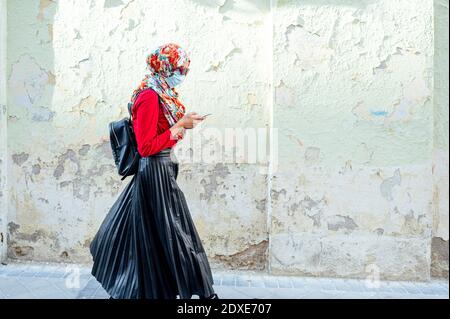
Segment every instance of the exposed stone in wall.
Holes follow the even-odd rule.
[[[265,198],[265,175],[261,174],[256,167],[247,165],[225,164],[220,163],[207,165],[203,164],[197,165],[180,162],[181,168],[178,180],[179,184],[187,199],[197,228],[204,243],[206,251],[216,262],[220,262],[224,265],[238,265],[251,269],[253,266],[259,268],[265,263],[261,245],[253,248],[254,242],[261,243],[267,242],[267,234]],[[254,257],[244,262],[245,257],[253,253]],[[237,252],[247,252],[241,254]]]
[[[438,277],[449,278],[449,244],[448,240],[444,240],[441,238],[435,237],[432,239],[431,252],[431,275],[434,277]]]
[[[267,252],[268,242],[269,241],[265,240],[257,244],[252,244],[248,247],[242,251],[229,255],[213,255],[213,262],[220,262],[220,264],[225,266],[231,269],[241,269],[264,270],[267,268]]]

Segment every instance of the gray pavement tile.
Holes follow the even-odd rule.
[[[36,298],[37,299],[71,299],[70,297],[57,291],[53,290],[54,291],[48,291],[39,293]]]
[[[261,289],[257,287],[236,287],[236,291],[244,298],[249,299],[265,299],[272,298],[273,296],[273,290],[269,289]],[[234,298],[231,294],[228,298]],[[219,297],[221,297],[220,294]]]
[[[349,279],[346,283],[348,284],[349,290],[349,291],[353,291],[364,292],[368,290],[365,281],[354,279]]]
[[[5,286],[3,286],[3,281],[2,283],[2,291],[6,296],[8,298],[14,298],[15,296],[27,293],[30,293],[30,290],[25,287],[21,285],[17,282],[16,283]]]
[[[86,288],[81,290],[80,290],[77,295],[76,298],[81,299],[92,298],[95,294],[97,290],[96,288]]]
[[[330,279],[328,280],[320,280],[319,283],[323,290],[326,291],[338,291],[339,281],[334,280]]]
[[[90,278],[92,279],[89,279],[85,286],[85,288],[95,288],[95,289],[99,287],[100,285],[100,283],[94,278]]]
[[[250,286],[255,288],[264,288],[265,286],[265,284],[263,280],[262,279],[255,276],[251,278],[250,282]],[[262,289],[258,289],[260,290]]]
[[[63,278],[67,275],[66,274],[65,272],[61,272],[57,271],[59,272],[51,272],[48,276],[48,278]]]
[[[249,276],[238,276],[236,279],[236,287],[250,287],[250,284],[251,280]]]
[[[92,279],[96,279],[90,274],[80,274],[80,278],[83,279],[89,280]]]
[[[215,289],[215,290],[221,299],[247,299],[249,298],[247,294],[243,293],[243,288],[239,287],[224,286],[220,286]]]
[[[35,272],[34,277],[45,278],[49,278],[51,276],[52,272],[47,271],[43,271],[41,272],[36,273]]]
[[[34,289],[38,289],[47,287],[52,285],[45,279],[36,277],[20,277],[18,280],[21,284],[29,289],[33,290]]]
[[[292,281],[293,287],[299,289],[303,289],[306,285],[306,283],[304,279],[302,278],[294,278]]]
[[[70,295],[76,294],[87,286],[88,281],[86,280],[72,281],[66,281],[65,279],[59,280],[54,278],[50,278],[48,279],[52,286],[54,287],[65,294]],[[96,286],[92,286],[93,289],[98,287]]]
[[[98,289],[95,293],[93,297],[93,298],[98,299],[109,299],[109,296],[107,292],[103,289]]]
[[[293,286],[293,284],[291,278],[287,277],[278,277],[277,280],[278,280],[278,284],[279,288],[292,288]]]
[[[396,291],[396,288],[391,285],[389,285],[389,282],[380,282],[379,287],[376,287],[372,288],[372,290],[378,293],[392,293]]]
[[[109,296],[95,295],[90,298],[88,299],[103,299],[101,300],[105,299],[109,299]]]
[[[437,287],[435,290],[435,292],[439,295],[446,295],[448,298],[449,294],[449,290],[447,288]]]
[[[279,286],[279,285],[278,281],[276,277],[267,276],[263,276],[263,280],[266,288],[278,288]]]
[[[222,277],[222,281],[221,285],[226,286],[235,286],[236,284],[236,275],[232,274],[224,274]]]
[[[37,299],[35,295],[30,292],[24,292],[20,293],[17,293],[12,296],[7,297],[7,299]]]
[[[444,294],[445,292],[445,290],[437,287],[435,286],[421,286],[420,289],[424,295],[435,295]]]
[[[278,289],[274,289],[272,292],[273,297],[271,298],[278,299],[307,299],[311,298],[311,294],[315,292],[304,290],[305,289],[285,288],[280,288]],[[323,293],[324,292],[319,293],[322,295]]]
[[[322,284],[318,281],[315,279],[308,277],[303,278],[297,279],[293,281],[293,287],[296,288],[311,290],[319,290],[323,289],[323,284]]]
[[[342,291],[338,291],[330,298],[335,299],[370,299],[375,298],[376,294],[377,293],[360,292]],[[324,298],[326,297],[322,297],[322,299]]]
[[[18,277],[26,270],[13,270],[11,271],[7,272],[3,275],[10,277]]]
[[[443,288],[448,290],[449,288],[449,284],[448,280],[446,281],[432,281],[432,283],[438,285]]]
[[[349,279],[341,279],[343,280],[339,280],[336,284],[335,282],[335,287],[336,291],[340,291],[343,292],[347,291],[351,291],[352,287],[352,285]]]
[[[386,282],[386,286],[390,288],[392,292],[397,293],[402,293],[406,294],[408,293],[407,291],[403,286],[401,282],[398,282],[392,281],[390,282]]]
[[[41,272],[43,268],[43,266],[41,265],[30,265],[25,269],[23,270],[19,276],[22,277],[32,277]]]

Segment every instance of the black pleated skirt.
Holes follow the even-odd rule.
[[[177,185],[178,163],[171,161],[169,148],[153,156],[141,158],[138,173],[134,175],[111,208],[100,227],[90,246],[93,262],[92,274],[114,299],[176,299],[178,294],[180,299],[190,299],[192,295],[209,296],[214,293],[211,269],[204,249],[190,214],[184,194]]]

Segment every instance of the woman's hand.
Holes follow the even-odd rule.
[[[186,129],[191,129],[197,125],[200,122],[204,120],[204,117],[200,115],[199,115],[195,112],[191,112],[186,114],[174,125],[178,125]]]
[[[185,114],[181,119],[170,128],[171,134],[173,139],[178,139],[176,140],[183,138],[185,129],[191,129],[197,125],[200,122],[204,120],[204,117],[199,115],[195,112],[191,112],[186,114]]]

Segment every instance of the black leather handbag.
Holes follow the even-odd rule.
[[[109,125],[110,140],[113,156],[119,175],[124,176],[120,179],[123,180],[128,176],[134,175],[138,172],[140,155],[138,152],[137,144],[132,124],[132,115],[131,108],[133,104],[129,102],[128,107],[129,116],[120,120],[111,122]]]

